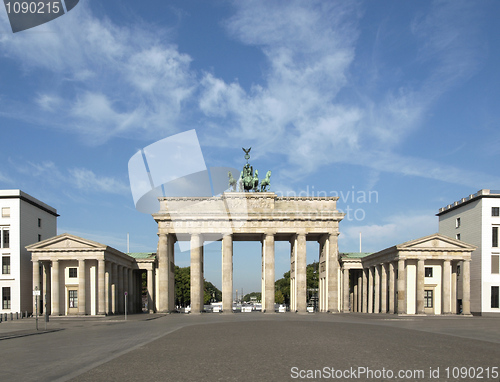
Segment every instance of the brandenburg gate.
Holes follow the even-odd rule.
[[[232,312],[233,270],[233,241],[260,241],[262,245],[262,312],[274,312],[275,296],[275,241],[290,241],[291,311],[306,313],[306,241],[319,241],[319,307],[321,312],[339,312],[339,277],[340,271],[338,247],[339,223],[345,215],[338,212],[336,206],[338,197],[279,197],[273,192],[226,192],[219,196],[209,197],[160,197],[160,211],[152,215],[158,225],[158,291],[157,302],[159,312],[175,311],[174,274],[174,241],[186,241],[190,242],[191,300],[191,313],[203,312],[204,282],[203,271],[204,265],[203,242],[222,240],[222,294],[223,312]]]

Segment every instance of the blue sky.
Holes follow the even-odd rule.
[[[0,10],[0,122],[2,138],[0,188],[20,189],[58,209],[58,233],[70,232],[126,251],[126,233],[130,233],[131,251],[156,251],[157,237],[154,219],[135,210],[128,179],[128,159],[143,147],[179,132],[196,129],[207,166],[241,167],[244,163],[242,147],[252,147],[251,163],[263,174],[272,169],[272,192],[339,195],[338,209],[351,212],[340,225],[339,247],[342,252],[359,251],[359,231],[362,235],[362,251],[374,251],[437,231],[437,209],[483,188],[500,189],[499,163],[500,139],[498,104],[500,83],[499,1],[418,1],[150,1],[82,0],[71,12],[46,24],[13,35],[5,12]],[[260,289],[260,251],[258,243],[236,243],[233,287],[247,291]],[[206,247],[205,277],[220,286],[220,242]],[[288,244],[278,243],[276,249],[276,278],[288,269]],[[317,244],[308,243],[308,263],[317,257]],[[177,253],[176,265],[189,265],[188,253]]]

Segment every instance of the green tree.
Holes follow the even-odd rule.
[[[183,307],[190,305],[190,267],[186,267],[182,268],[175,266],[175,297],[176,305]]]
[[[204,283],[204,304],[208,304],[214,300],[215,298],[215,302],[223,300],[222,299],[222,292],[215,286],[210,282],[206,281]]]
[[[248,302],[251,300],[251,297],[256,297],[257,302],[258,301],[261,301],[261,292],[252,292],[248,294],[247,294],[243,297],[243,301]]]
[[[276,280],[275,285],[275,298],[276,296],[276,292],[280,292],[283,297],[283,302],[279,302],[275,299],[276,303],[281,303],[290,304],[290,271],[288,271],[283,274],[283,278]]]
[[[276,290],[278,291],[275,291],[275,303],[280,304],[286,303],[285,302],[285,298],[283,294],[280,290]]]
[[[306,272],[306,277],[307,289],[311,291],[307,291],[307,301],[309,302],[312,297],[317,297],[320,293],[317,291],[313,291],[319,288],[319,262],[314,262],[311,264],[307,265]]]
[[[276,280],[275,285],[275,299],[276,303],[283,303],[290,304],[290,271],[288,271],[283,274],[283,278]],[[319,284],[319,265],[317,262],[313,262],[313,263],[306,266],[306,281],[307,289],[317,289]],[[280,292],[283,297],[284,301],[280,302],[278,300],[278,292]],[[307,292],[307,299],[309,300],[310,296],[315,292]]]
[[[177,305],[181,307],[185,307],[191,304],[190,297],[190,266],[181,268],[182,267],[175,266],[175,300]],[[212,283],[205,280],[204,283],[204,304],[209,304],[215,295],[216,301],[221,301],[222,297],[222,292],[216,287]]]

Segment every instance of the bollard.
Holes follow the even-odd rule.
[[[20,319],[19,318],[19,312],[16,312],[16,320]]]
[[[7,318],[7,313],[5,313],[4,316],[4,321],[8,321],[7,320],[8,316]]]
[[[11,311],[10,316],[11,321],[13,321],[13,314]]]
[[[0,322],[1,324],[2,320],[3,315],[1,313],[0,315]]]

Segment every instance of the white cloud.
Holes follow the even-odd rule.
[[[155,136],[161,131],[173,132],[182,109],[182,103],[189,98],[194,88],[194,79],[189,67],[191,60],[189,56],[179,53],[176,47],[168,43],[167,31],[156,30],[154,34],[144,26],[120,27],[105,18],[99,20],[91,11],[87,2],[82,2],[73,11],[64,16],[42,26],[30,33],[4,34],[0,40],[1,54],[22,64],[25,74],[39,88],[33,102],[39,107],[34,109],[29,100],[18,103],[13,99],[0,110],[12,117],[28,119],[32,122],[75,131],[91,143],[100,144],[117,135]],[[51,88],[47,89],[44,82],[39,82],[39,78],[50,78]],[[0,27],[7,27],[7,18],[1,18]]]
[[[246,89],[237,82],[226,82],[210,73],[197,74],[191,67],[191,57],[169,42],[168,30],[154,30],[144,25],[121,27],[104,18],[96,18],[85,1],[67,15],[43,26],[44,33],[6,34],[0,38],[2,54],[21,63],[27,76],[51,78],[55,86],[35,91],[34,103],[21,106],[6,98],[0,113],[39,124],[76,131],[92,144],[101,144],[116,136],[146,139],[175,132],[192,118],[209,127],[210,135],[204,142],[213,145],[233,145],[235,137],[258,147],[261,155],[271,152],[284,155],[290,164],[306,173],[335,162],[354,164],[379,170],[469,185],[482,179],[491,180],[486,174],[462,173],[454,167],[396,154],[398,149],[422,122],[440,97],[476,71],[481,51],[467,3],[438,3],[429,7],[429,11],[408,25],[410,40],[404,42],[417,47],[418,53],[411,68],[394,67],[399,79],[392,81],[378,72],[379,63],[375,62],[369,73],[363,73],[357,60],[362,12],[356,2],[298,1],[280,2],[251,0],[233,2],[235,12],[224,25],[231,37],[261,50],[268,61],[262,81]],[[186,109],[187,105],[198,105],[198,109]],[[375,50],[385,43],[378,39]],[[0,20],[4,28],[7,22],[5,17]],[[418,74],[411,71],[419,65]]]
[[[125,183],[112,177],[103,176],[97,175],[91,170],[83,168],[73,168],[61,171],[57,165],[51,161],[46,161],[38,163],[29,162],[23,163],[17,161],[9,160],[10,164],[20,173],[36,179],[41,182],[47,183],[56,188],[63,184],[72,188],[87,192],[96,193],[102,193],[126,195],[130,195],[130,187]]]
[[[366,79],[361,73],[361,82],[352,75],[356,62],[359,9],[351,3],[339,2],[272,2],[255,0],[234,3],[236,13],[226,24],[229,33],[244,43],[259,47],[268,59],[269,67],[265,75],[265,83],[246,90],[237,82],[228,83],[207,73],[201,83],[200,108],[210,120],[216,120],[219,128],[217,136],[228,137],[211,143],[222,145],[231,144],[235,136],[259,147],[259,151],[286,154],[289,162],[300,167],[303,173],[319,170],[320,166],[336,162],[355,164],[385,171],[424,177],[477,187],[477,179],[490,179],[486,174],[464,173],[455,167],[413,157],[405,157],[395,153],[413,131],[419,128],[439,97],[475,72],[477,59],[473,58],[477,49],[470,41],[468,23],[461,23],[469,17],[464,9],[453,10],[454,4],[431,6],[429,13],[420,23],[416,21],[412,24],[413,40],[408,42],[420,47],[419,63],[425,62],[425,69],[414,73],[402,68],[399,81],[387,80],[386,88],[362,84]],[[341,91],[356,94],[350,97],[338,97]],[[378,77],[372,73],[365,77]]]
[[[127,185],[111,177],[99,177],[91,170],[80,168],[68,170],[72,177],[70,180],[75,182],[74,184],[76,188],[87,191],[94,191],[115,194],[129,194],[130,190]]]
[[[4,174],[6,173],[0,172],[0,182],[6,183],[8,184],[12,184],[14,183],[12,179],[8,176]]]

